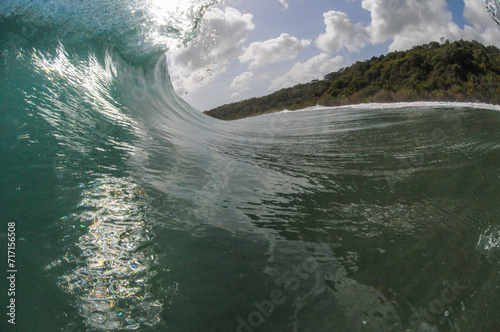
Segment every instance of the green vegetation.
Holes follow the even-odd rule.
[[[442,45],[436,42],[424,45],[417,46],[410,50],[401,52],[393,52],[362,62],[358,62],[347,68],[325,75],[324,80],[318,80],[284,89],[263,97],[250,99],[218,107],[204,113],[217,118],[227,120],[236,119],[284,110],[294,110],[316,105],[330,106],[374,102],[442,101],[482,102],[500,104],[500,50],[493,46],[485,46],[477,42],[459,41],[451,43],[447,41]]]

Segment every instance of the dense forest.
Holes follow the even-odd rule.
[[[462,41],[452,42],[447,41],[442,44],[435,42],[415,47],[407,51],[392,52],[363,62],[357,62],[351,66],[326,75],[323,80],[317,80],[281,90],[269,95],[220,106],[205,113],[216,118],[227,120],[236,119],[284,110],[294,110],[316,105],[335,106],[350,104],[376,102],[444,101],[484,102],[500,105],[500,49],[493,46],[485,46],[477,42]]]

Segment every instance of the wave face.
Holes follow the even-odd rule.
[[[386,105],[364,105],[275,114],[226,123],[205,116],[176,96],[170,83],[164,52],[190,41],[205,10],[217,1],[90,1],[69,3],[54,1],[9,1],[0,3],[0,103],[0,167],[2,171],[0,197],[1,220],[17,222],[18,287],[16,291],[18,331],[107,331],[116,330],[187,331],[407,331],[490,330],[497,326],[500,243],[499,175],[500,147],[499,106],[433,103]],[[5,242],[5,232],[2,228],[0,241]]]

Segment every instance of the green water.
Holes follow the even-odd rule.
[[[356,107],[270,115],[213,126],[213,135],[168,168],[151,160],[169,158],[160,151],[138,163],[130,163],[127,177],[121,171],[91,174],[92,181],[80,184],[74,207],[60,219],[21,230],[27,240],[19,242],[20,272],[19,320],[26,330],[101,330],[128,326],[161,331],[491,331],[498,326],[499,235],[499,114],[497,110],[425,104],[393,108]],[[68,197],[59,197],[54,200],[68,203]],[[160,181],[168,170],[172,176]]]

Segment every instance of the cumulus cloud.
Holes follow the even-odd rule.
[[[261,42],[252,42],[245,51],[239,58],[240,62],[250,62],[250,69],[256,68],[266,64],[287,60],[291,60],[295,58],[299,51],[310,44],[310,40],[298,40],[297,38],[283,32],[279,37]]]
[[[287,74],[283,76],[274,79],[268,89],[270,91],[274,91],[279,89],[289,87],[301,83],[307,82],[313,79],[317,79],[328,73],[333,72],[339,69],[343,62],[343,56],[337,56],[332,58],[324,52],[312,58],[302,63],[301,62],[295,63]]]
[[[452,14],[448,9],[447,0],[362,0],[362,7],[371,13],[371,23],[366,28],[370,35],[371,42],[375,44],[384,42],[393,39],[388,50],[403,50],[408,49],[415,45],[439,40],[443,37],[452,41],[462,39],[470,40],[474,39],[487,44],[500,45],[500,31],[494,27],[485,9],[483,1],[473,0],[465,0],[464,18],[472,25],[465,25],[463,29],[453,22]]]
[[[217,75],[225,72],[227,63],[238,56],[243,50],[243,44],[249,33],[255,28],[252,22],[253,16],[250,14],[243,14],[237,10],[231,7],[227,7],[223,10],[214,7],[204,16],[203,23],[198,36],[185,48],[172,50],[167,53],[169,61],[169,68],[174,88],[179,95],[195,90],[202,85],[212,82]]]
[[[241,90],[246,88],[248,84],[249,83],[250,83],[254,76],[253,72],[251,71],[247,71],[237,76],[232,82],[230,86],[231,89],[236,89]]]
[[[485,10],[485,6],[484,2],[480,1],[468,0],[464,0],[465,6],[463,15],[466,20],[473,25],[479,27],[483,27],[488,24],[491,20],[490,14]]]
[[[323,14],[326,27],[326,31],[316,39],[316,46],[323,51],[330,53],[335,53],[340,51],[342,47],[344,47],[351,51],[357,51],[366,45],[370,38],[364,28],[361,24],[354,24],[345,13],[332,10]]]
[[[452,22],[452,14],[448,10],[446,0],[404,0],[400,1],[392,0],[362,0],[362,7],[371,12],[371,25],[366,29],[370,32],[372,43],[380,43],[392,38],[393,40],[389,48],[390,50],[401,49],[407,49],[414,45],[428,42],[438,40],[442,37],[450,39],[456,39],[460,32],[460,28],[456,24]]]
[[[465,0],[464,18],[473,26],[465,26],[463,33],[464,39],[470,40],[474,39],[485,44],[500,46],[500,29],[492,22],[494,22],[490,15],[485,9],[484,3],[472,0]]]

